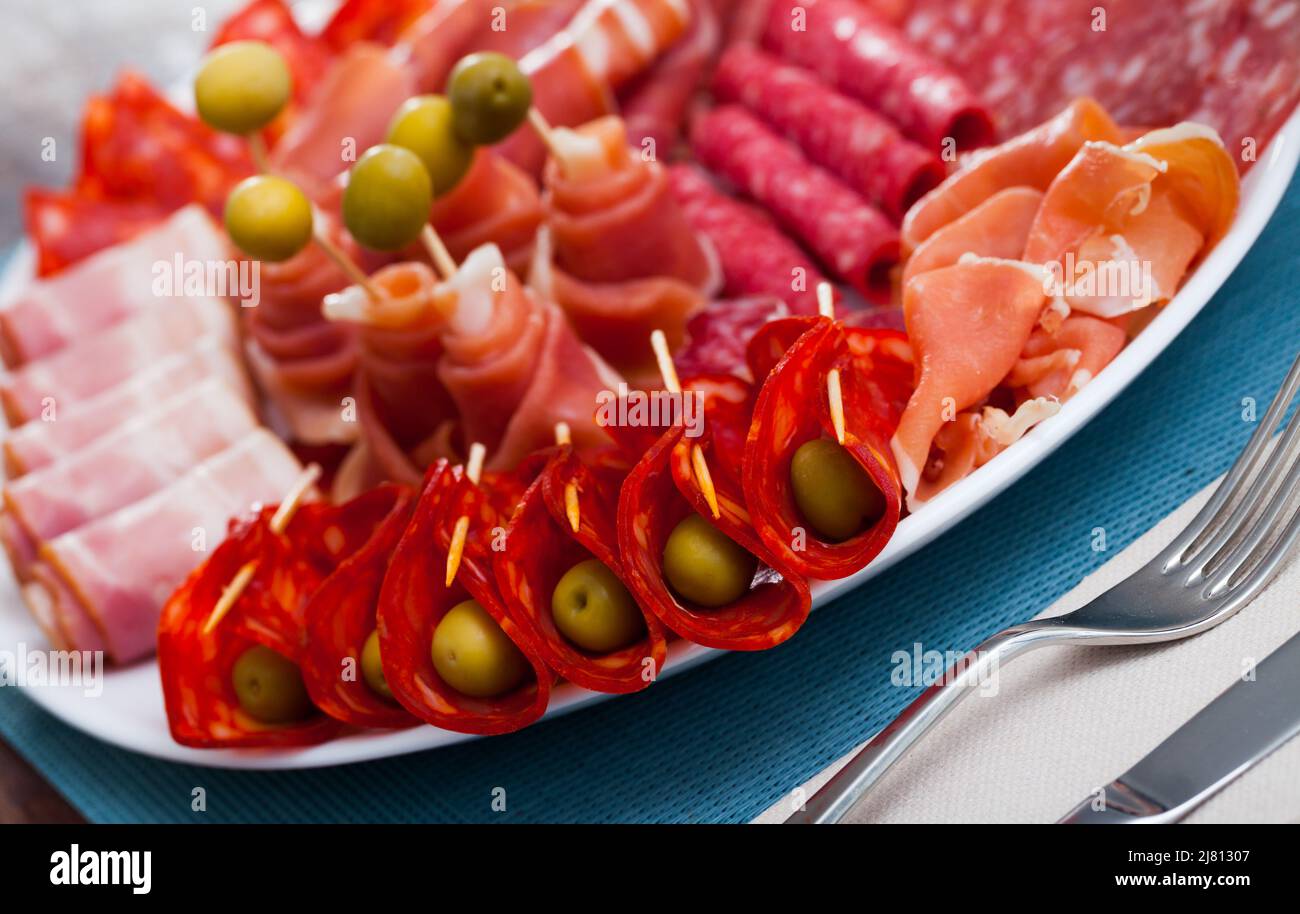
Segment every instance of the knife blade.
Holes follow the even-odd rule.
[[[1227,689],[1125,773],[1105,787],[1101,796],[1087,799],[1060,820],[1060,824],[1131,823],[1172,823],[1182,819],[1221,789],[1300,732],[1300,634],[1296,635],[1254,667],[1254,680],[1242,679]]]

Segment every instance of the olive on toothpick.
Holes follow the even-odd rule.
[[[260,171],[267,171],[265,150],[258,132],[277,117],[289,101],[293,87],[292,77],[283,56],[266,42],[249,40],[223,44],[210,52],[201,65],[194,83],[194,95],[197,114],[203,122],[220,131],[247,137],[254,160]]]

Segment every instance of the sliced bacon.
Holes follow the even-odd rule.
[[[66,459],[8,483],[3,490],[5,511],[17,520],[25,534],[35,542],[49,540],[144,498],[175,481],[196,465],[231,446],[258,427],[257,419],[242,396],[215,377],[163,401]]]
[[[709,647],[733,650],[763,650],[786,641],[802,625],[811,607],[807,582],[767,548],[753,529],[739,472],[739,457],[752,406],[750,385],[733,377],[693,378],[684,382],[684,388],[705,393],[704,433],[698,438],[686,437],[681,424],[667,430],[631,471],[621,489],[618,513],[618,541],[632,595],[670,630]],[[748,592],[732,604],[716,608],[702,608],[680,600],[667,584],[662,566],[665,544],[673,529],[693,511],[759,559],[759,570]],[[715,519],[693,476],[691,451],[696,444],[703,449],[716,490],[721,517]]]
[[[1044,279],[1033,267],[1016,261],[983,260],[969,261],[920,274],[911,280],[903,293],[908,335],[919,367],[917,384],[890,444],[912,509],[939,491],[924,478],[932,443],[948,421],[984,400],[1015,365],[1037,321],[1044,302]]]
[[[253,402],[252,390],[240,358],[220,337],[208,336],[199,339],[192,347],[162,359],[154,366],[101,393],[57,411],[55,421],[29,422],[6,433],[3,442],[5,473],[8,478],[14,479],[72,456],[88,445],[157,405],[160,391],[179,394],[210,379],[218,379],[249,403]]]
[[[763,43],[790,62],[803,67],[883,113],[913,139],[932,152],[940,152],[946,139],[965,149],[986,145],[995,137],[990,112],[959,76],[938,60],[919,50],[901,33],[855,0],[771,0]]]
[[[1090,141],[1120,142],[1122,138],[1120,130],[1101,106],[1091,99],[1083,98],[1075,101],[1050,120],[995,147],[977,152],[939,186],[928,193],[910,209],[903,220],[902,239],[904,254],[908,253],[942,226],[954,221],[1001,190],[1022,186],[1044,191],[1084,144]]]
[[[203,539],[219,537],[227,518],[246,510],[251,504],[271,502],[291,487],[301,469],[297,460],[275,436],[260,428],[149,497],[42,544],[39,561],[52,569],[95,621],[115,663],[128,663],[152,653],[159,613],[168,596],[200,558]],[[51,599],[57,601],[66,595],[52,592]]]
[[[397,728],[415,725],[419,721],[397,704],[373,693],[360,674],[360,660],[365,642],[376,628],[380,593],[391,559],[410,519],[415,504],[415,493],[404,487],[387,485],[378,487],[352,501],[346,510],[374,532],[364,544],[341,561],[312,593],[304,609],[304,647],[301,665],[304,681],[315,705],[331,716],[349,725],[372,728]],[[350,664],[351,676],[343,674]]]
[[[616,550],[618,493],[624,473],[585,465],[567,445],[551,455],[535,480],[525,492],[508,526],[503,549],[493,556],[497,583],[508,611],[524,627],[536,632],[541,659],[564,679],[596,692],[631,693],[651,685],[666,659],[665,633],[657,618],[642,610],[646,631],[641,640],[616,651],[599,654],[574,646],[556,627],[551,610],[551,596],[561,577],[576,564],[596,557],[626,584],[626,572]],[[567,518],[564,489],[570,483],[576,487],[580,512],[580,530],[573,531]]]
[[[744,449],[744,479],[754,525],[765,546],[797,573],[821,579],[846,578],[871,562],[892,536],[902,509],[902,490],[888,444],[911,386],[911,352],[903,335],[895,331],[847,328],[831,320],[806,318],[780,322],[750,348],[756,377],[794,333],[804,330],[765,375]],[[827,373],[839,370],[845,417],[845,449],[881,492],[885,509],[872,526],[843,542],[824,541],[806,525],[796,505],[790,480],[790,464],[798,447],[818,437],[836,438],[827,398]]]
[[[435,199],[431,212],[431,221],[456,261],[463,260],[470,252],[484,244],[496,244],[502,251],[510,268],[521,275],[526,271],[533,252],[534,237],[544,217],[540,197],[534,181],[504,158],[488,150],[479,150],[468,172],[450,193]]]
[[[807,159],[794,144],[774,133],[739,105],[723,105],[698,118],[692,129],[692,147],[701,163],[723,176],[769,210],[786,229],[801,239],[827,268],[867,297],[888,302],[890,292],[889,271],[899,258],[899,235],[892,223],[855,191]]]
[[[817,313],[816,289],[826,278],[818,266],[780,229],[763,209],[732,198],[723,193],[696,166],[683,164],[670,168],[673,190],[693,229],[710,241],[719,258],[725,293],[738,297],[772,296],[785,302],[794,313]]]
[[[386,518],[382,508],[392,500],[392,493],[383,491],[337,506],[316,502],[300,506],[282,535],[269,529],[276,507],[268,507],[231,521],[229,536],[168,600],[158,627],[158,659],[168,721],[174,739],[184,745],[200,747],[249,747],[309,745],[327,740],[342,732],[340,722],[322,713],[296,724],[268,725],[255,720],[241,710],[232,682],[232,666],[247,649],[260,643],[299,665],[307,679],[306,629],[309,600],[339,568],[368,548]],[[211,632],[204,629],[225,588],[244,564],[257,561],[256,571],[239,599]]]
[[[6,374],[0,384],[0,398],[10,425],[19,425],[38,416],[47,416],[110,388],[164,358],[188,348],[195,340],[210,334],[221,338],[233,347],[236,334],[230,303],[207,298],[188,298],[155,314],[144,314],[116,324],[101,333],[64,348],[51,355]]]
[[[694,232],[673,195],[667,171],[658,162],[644,158],[628,147],[626,127],[620,118],[611,116],[593,121],[564,138],[576,148],[563,160],[552,157],[545,172],[546,238],[530,274],[533,286],[562,306],[580,336],[614,366],[630,377],[654,370],[648,335],[655,329],[663,330],[674,349],[683,341],[685,322],[704,305],[705,297],[716,283],[712,258]]]
[[[542,717],[549,702],[553,676],[540,659],[534,633],[519,626],[506,610],[491,574],[491,543],[494,527],[501,523],[500,513],[464,475],[441,461],[431,466],[411,521],[396,548],[379,598],[378,625],[385,678],[399,703],[416,717],[440,728],[483,735],[513,732]],[[447,611],[467,599],[477,600],[530,662],[533,676],[505,695],[477,699],[460,693],[443,681],[431,661],[432,634]],[[444,582],[446,549],[457,518],[464,514],[472,519],[459,574],[449,589]]]
[[[785,65],[779,58],[745,45],[735,45],[723,55],[712,84],[719,101],[742,104],[795,143],[810,160],[827,169],[869,201],[899,220],[913,202],[942,181],[947,174],[941,159],[923,147],[906,139],[888,119],[826,84],[802,68]]]
[[[99,252],[53,278],[36,281],[0,313],[0,350],[8,367],[14,367],[46,355],[107,326],[148,309],[178,307],[186,294],[183,271],[172,270],[175,259],[220,267],[230,255],[225,235],[201,206],[193,205],[183,208],[166,221],[125,243]],[[158,288],[156,263],[175,273],[171,288]],[[229,262],[233,282],[228,285],[231,296],[240,294],[235,262]]]

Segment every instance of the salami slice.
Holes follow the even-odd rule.
[[[680,375],[733,374],[743,377],[749,377],[745,355],[746,349],[752,338],[770,323],[787,316],[790,311],[781,300],[771,297],[762,296],[739,299],[721,299],[713,302],[687,324],[688,344],[673,355]]]
[[[314,703],[332,717],[349,725],[371,728],[395,728],[415,725],[419,721],[398,705],[375,694],[360,675],[360,659],[365,642],[375,629],[379,596],[388,565],[410,517],[415,495],[403,486],[383,485],[355,499],[353,512],[364,517],[375,532],[364,545],[344,560],[315,591],[304,610],[306,636],[302,670],[305,683]]]
[[[912,370],[905,334],[890,330],[848,329],[822,318],[802,335],[770,372],[759,395],[745,450],[743,477],[755,527],[767,548],[796,572],[819,579],[841,579],[866,566],[891,538],[902,510],[902,491],[888,442],[911,390]],[[801,444],[818,437],[836,438],[827,403],[826,375],[832,368],[840,370],[845,416],[845,449],[871,478],[884,497],[884,512],[872,527],[837,544],[821,540],[804,522],[796,505],[790,480],[792,457]]]
[[[358,499],[338,507],[317,502],[301,506],[283,535],[272,534],[269,523],[276,509],[270,506],[254,516],[233,521],[228,537],[170,598],[163,610],[158,633],[158,662],[169,726],[174,739],[183,745],[201,747],[299,746],[322,742],[336,736],[342,724],[323,713],[296,724],[274,726],[258,722],[241,709],[232,681],[232,668],[240,656],[253,645],[266,646],[302,666],[305,661],[305,618],[308,601],[335,568],[365,547],[375,532],[374,500]],[[256,571],[239,599],[211,632],[203,630],[223,591],[247,562],[257,561]]]
[[[380,594],[378,625],[385,678],[398,702],[416,717],[435,726],[459,732],[487,735],[513,732],[542,717],[549,701],[553,676],[540,659],[534,632],[522,629],[506,611],[491,572],[491,542],[499,522],[498,511],[481,490],[441,460],[429,469],[412,520],[397,546]],[[439,621],[450,609],[469,598],[477,601],[521,651],[532,668],[532,675],[511,692],[488,698],[470,697],[455,690],[438,675],[431,656],[432,637]],[[464,556],[457,576],[450,587],[445,585],[445,560],[453,526],[462,512],[471,518]]]
[[[434,0],[345,0],[338,7],[321,33],[320,38],[328,47],[337,52],[358,41],[369,41],[392,46],[404,29],[434,7]]]
[[[698,438],[686,437],[683,425],[668,429],[631,472],[621,490],[618,515],[619,546],[634,596],[669,629],[699,644],[720,649],[761,650],[776,646],[791,637],[807,617],[811,605],[808,583],[771,553],[755,534],[737,473],[741,439],[749,421],[750,387],[734,377],[694,378],[685,386],[705,392],[704,434]],[[665,543],[676,526],[691,513],[696,513],[759,559],[759,570],[748,593],[732,604],[710,610],[680,600],[668,586],[662,567]],[[715,519],[692,474],[691,451],[695,444],[702,446],[716,490],[721,517]]]
[[[899,259],[899,233],[889,219],[848,186],[806,158],[794,144],[774,133],[739,105],[723,105],[698,118],[692,130],[692,146],[701,163],[720,174],[766,208],[788,230],[796,236],[837,276],[873,300],[887,301],[890,294],[890,271]]]
[[[509,612],[524,626],[537,632],[539,649],[545,662],[564,679],[597,692],[624,693],[642,690],[654,681],[666,657],[666,637],[658,619],[642,610],[646,635],[626,648],[601,654],[574,646],[556,627],[551,611],[551,596],[561,577],[574,565],[595,557],[623,580],[626,573],[615,549],[617,501],[622,474],[595,470],[578,459],[570,445],[556,451],[522,499],[509,525],[504,549],[496,554],[494,564],[498,585]],[[573,531],[567,518],[564,490],[569,482],[576,486],[580,519],[579,530]]]
[[[939,158],[921,146],[906,139],[888,119],[839,92],[799,67],[784,65],[778,58],[750,46],[736,45],[723,55],[713,81],[714,94],[723,102],[740,103],[799,146],[803,153],[897,220],[919,197],[942,181],[947,172]]]
[[[764,45],[792,63],[805,68],[884,114],[911,138],[933,152],[941,152],[945,140],[952,139],[958,149],[974,148],[994,141],[994,130],[990,113],[964,82],[941,62],[918,49],[905,36],[855,0],[772,0],[763,39]]]
[[[671,169],[674,194],[685,211],[693,229],[709,239],[719,258],[727,294],[740,297],[772,296],[783,301],[796,313],[815,313],[818,306],[814,289],[826,277],[800,247],[779,229],[768,214],[759,208],[734,199],[719,191],[701,171],[692,165],[678,165]]]

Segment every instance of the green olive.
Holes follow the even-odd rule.
[[[393,700],[393,695],[386,680],[382,665],[379,635],[377,629],[369,635],[364,644],[360,660],[362,673],[364,681],[375,694],[387,700]]]
[[[644,636],[646,630],[643,618],[626,587],[606,565],[594,558],[577,563],[563,575],[554,589],[552,597],[552,615],[556,626],[567,639],[585,650],[602,653],[614,651],[634,643]]]
[[[204,59],[194,85],[196,107],[201,120],[216,129],[233,134],[247,134],[264,127],[278,115],[289,99],[292,91],[292,80],[288,66],[281,54],[264,41],[239,41],[222,45],[214,50]]]
[[[865,471],[842,446],[828,439],[819,438],[808,441],[797,449],[791,461],[791,480],[795,501],[801,515],[820,538],[830,542],[839,542],[849,539],[874,524],[884,512],[885,504],[882,493]]]
[[[343,219],[349,231],[358,242],[378,251],[396,251],[414,242],[429,219],[433,191],[429,174],[417,154],[399,146],[381,144],[368,150],[353,167],[342,200]]]
[[[756,558],[700,516],[693,513],[679,523],[668,538],[664,551],[664,572],[669,584],[678,595],[690,602],[707,607],[719,607],[735,601],[747,592],[753,580],[757,564]]]
[[[257,175],[244,180],[233,189],[227,199],[224,216],[227,232],[234,243],[249,256],[263,261],[276,262],[286,260],[302,250],[312,237],[313,215],[311,206],[303,192],[293,183],[283,178],[267,175]]]
[[[449,77],[447,93],[453,109],[454,128],[461,139],[470,144],[489,145],[501,141],[518,127],[525,118],[532,103],[532,85],[513,59],[500,53],[482,52],[468,55],[458,62]]]
[[[454,189],[469,169],[475,152],[474,147],[462,141],[453,129],[451,104],[446,97],[433,95],[424,95],[408,99],[398,111],[389,129],[386,142],[412,151],[420,158],[430,176],[435,196],[442,196]]]
[[[232,670],[232,682],[240,707],[252,718],[266,724],[287,724],[302,720],[313,714],[315,710],[306,689],[298,666],[271,648],[257,645],[245,650],[236,661]]]
[[[497,623],[476,600],[467,600],[450,609],[437,625],[432,640],[432,657],[434,666],[440,677],[454,689],[468,696],[485,698],[502,694],[513,689],[523,681],[529,669],[526,659]]]

